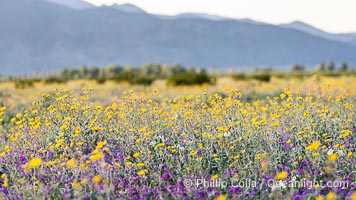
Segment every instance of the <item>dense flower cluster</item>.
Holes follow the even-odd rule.
[[[91,88],[87,88],[79,93],[63,89],[44,94],[41,100],[35,101],[21,112],[9,117],[10,112],[5,106],[0,108],[0,195],[11,199],[44,198],[84,199],[97,198],[128,198],[132,199],[163,198],[183,199],[270,198],[280,199],[295,198],[335,199],[340,198],[356,199],[356,174],[355,153],[356,133],[355,85],[332,86],[336,82],[332,82],[322,85],[310,84],[290,87],[277,95],[269,97],[253,99],[245,98],[241,91],[234,89],[228,89],[214,93],[202,92],[197,95],[182,95],[175,98],[164,98],[156,89],[146,93],[130,90],[109,102],[99,103],[89,99],[96,92]],[[184,179],[202,179],[212,181],[224,180],[228,181],[232,179],[249,180],[257,181],[257,187],[212,187],[202,187],[195,185],[188,187],[184,183]],[[344,185],[325,187],[316,184],[311,187],[270,187],[266,184],[271,180],[290,182],[304,179],[322,182],[335,181],[342,181]]]

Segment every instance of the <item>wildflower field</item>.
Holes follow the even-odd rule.
[[[356,77],[314,77],[303,80],[274,79],[267,83],[250,81],[234,81],[222,78],[214,85],[172,87],[158,82],[149,87],[107,83],[100,85],[87,81],[53,85],[36,85],[32,88],[16,90],[11,83],[0,83],[0,199],[207,199],[349,199],[356,200],[356,145]]]

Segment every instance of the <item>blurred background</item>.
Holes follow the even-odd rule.
[[[65,69],[80,68],[91,71],[91,75],[83,71],[81,76],[98,77],[100,69],[110,66],[116,66],[115,77],[121,69],[129,66],[135,68],[153,63],[157,65],[172,66],[177,64],[188,68],[205,69],[209,72],[249,72],[259,70],[276,70],[281,71],[311,69],[316,69],[333,71],[337,69],[344,70],[352,68],[356,63],[356,29],[355,14],[352,10],[356,3],[350,0],[336,1],[283,1],[279,0],[265,1],[217,0],[205,1],[197,0],[193,1],[163,0],[148,1],[142,0],[121,1],[109,0],[2,0],[0,8],[0,73],[2,77],[14,76],[49,77]]]

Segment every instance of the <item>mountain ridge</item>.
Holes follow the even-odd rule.
[[[2,27],[0,34],[0,68],[2,74],[30,73],[44,71],[51,71],[63,68],[84,65],[97,65],[118,64],[135,66],[148,63],[174,64],[179,63],[188,66],[203,67],[208,68],[217,66],[222,69],[237,68],[243,68],[247,66],[263,66],[270,65],[285,69],[295,63],[302,63],[311,66],[324,61],[334,60],[336,62],[347,61],[352,64],[356,62],[356,46],[342,42],[330,40],[288,28],[262,23],[254,23],[242,20],[213,20],[197,17],[188,18],[162,19],[153,14],[138,12],[128,12],[108,6],[104,6],[78,10],[68,8],[51,3],[38,0],[14,0],[5,2],[0,8],[0,23]],[[19,13],[12,16],[11,13]]]
[[[339,41],[356,45],[356,33],[336,34],[330,33],[300,21],[295,21],[290,23],[284,24],[280,24],[280,26],[297,30],[313,35],[327,39],[337,41]]]
[[[85,1],[79,0],[45,0],[47,1],[51,3],[52,3],[63,6],[73,9],[80,10],[92,8],[96,7],[94,5],[89,3]]]
[[[127,3],[125,4],[117,4],[115,3],[110,6],[111,7],[112,7],[121,11],[132,13],[145,13],[147,12],[142,9],[132,4]]]

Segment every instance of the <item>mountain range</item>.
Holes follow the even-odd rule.
[[[348,43],[355,45],[356,45],[356,33],[344,34],[334,34],[323,31],[305,23],[298,21],[296,21],[291,23],[285,24],[281,24],[282,28],[283,27],[289,28],[297,30],[313,35],[326,39],[331,40],[343,42]]]
[[[217,67],[223,70],[230,69],[245,69],[252,66],[271,66],[282,69],[289,69],[291,65],[297,63],[312,66],[324,61],[332,60],[336,62],[347,61],[351,65],[356,64],[356,34],[331,34],[301,22],[293,22],[289,24],[273,25],[248,19],[234,19],[212,15],[197,13],[187,13],[174,16],[165,16],[148,13],[132,4],[105,6],[98,7],[83,1],[76,0],[2,0],[0,8],[0,75],[19,74],[58,70],[67,67],[86,65],[97,65],[101,66],[109,64],[131,65],[135,66],[150,63],[174,64],[179,63],[187,66],[211,68]]]

